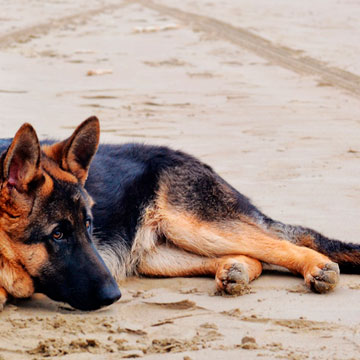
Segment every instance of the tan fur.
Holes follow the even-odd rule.
[[[17,193],[16,189],[11,189],[7,186],[7,182],[3,184],[5,185],[1,187],[0,194],[0,229],[8,229],[7,225],[11,226],[13,224],[15,228],[17,222],[16,218],[17,218],[28,212],[31,207],[32,203],[31,201],[27,199],[22,197],[22,195]],[[14,221],[11,219],[15,219]]]
[[[19,260],[19,254],[13,246],[12,242],[4,236],[2,236],[0,250],[0,270],[1,274],[0,281],[0,287],[4,288],[7,292],[16,297],[29,297],[34,291],[33,283],[31,278],[28,272],[24,268]]]
[[[44,182],[40,189],[40,196],[44,198],[46,198],[52,193],[54,186],[53,180],[51,178],[46,172],[43,172],[44,180]]]
[[[29,297],[34,291],[33,282],[30,275],[36,276],[40,267],[47,261],[47,253],[43,244],[25,245],[15,239],[22,234],[23,230],[27,224],[27,214],[31,208],[30,203],[25,201],[21,203],[18,202],[7,208],[7,212],[2,212],[0,216],[0,286],[7,292],[16,297]],[[7,202],[4,197],[5,190],[3,191],[0,197],[0,210]],[[10,213],[19,215],[15,218],[8,215]]]
[[[159,245],[143,255],[138,266],[138,270],[140,274],[155,276],[166,276],[170,277],[183,276],[210,275],[215,275],[218,265],[216,259],[197,255],[178,248],[173,246],[169,246],[162,244],[164,245]]]
[[[24,266],[27,272],[32,276],[39,276],[39,269],[43,267],[48,261],[48,253],[46,248],[44,244],[42,243],[29,245],[25,245],[21,243],[14,245],[14,246],[18,254],[18,257],[20,261]]]
[[[305,235],[307,236],[302,236],[297,243],[297,245],[306,247],[311,248],[316,250],[317,246],[314,240],[314,237],[313,237],[309,235]]]
[[[67,171],[62,170],[51,156],[52,156],[52,150],[53,150],[51,146],[43,146],[42,149],[43,153],[48,156],[48,158],[44,157],[42,159],[42,166],[50,175],[59,180],[75,184],[78,183],[78,180],[74,175]]]
[[[62,162],[62,154],[65,140],[61,142],[58,142],[54,144],[50,145],[43,145],[41,148],[42,152],[49,158],[53,160],[55,163],[56,164],[61,164]]]

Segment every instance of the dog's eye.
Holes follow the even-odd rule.
[[[59,230],[57,229],[55,229],[52,234],[52,238],[57,241],[61,240],[62,239],[64,234]]]
[[[85,225],[87,230],[90,231],[91,229],[91,219],[87,218],[89,219],[86,219]]]

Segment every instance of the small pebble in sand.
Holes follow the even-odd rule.
[[[99,75],[112,74],[113,72],[113,70],[111,69],[92,69],[87,72],[87,76],[95,76]]]
[[[250,350],[259,348],[258,347],[258,345],[256,343],[256,339],[253,337],[246,336],[242,338],[241,343],[241,348]]]

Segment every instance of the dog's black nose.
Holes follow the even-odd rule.
[[[105,287],[100,291],[99,296],[99,300],[101,304],[101,306],[106,306],[110,305],[115,302],[119,299],[121,298],[121,293],[117,285],[110,285]]]

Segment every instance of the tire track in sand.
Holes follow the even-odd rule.
[[[177,19],[186,25],[191,26],[194,30],[199,31],[199,30],[231,42],[234,44],[253,52],[259,56],[283,67],[301,74],[308,75],[318,76],[321,83],[335,86],[346,90],[350,92],[354,95],[360,95],[360,76],[354,74],[341,69],[329,66],[319,60],[309,57],[300,57],[298,51],[291,49],[275,45],[270,41],[252,33],[242,28],[233,26],[222,21],[209,17],[199,15],[168,6],[155,3],[150,0],[131,0],[134,2],[165,15],[167,15]]]
[[[49,19],[48,21],[41,24],[30,26],[4,34],[5,35],[0,35],[0,50],[8,47],[15,43],[21,43],[29,41],[34,38],[43,35],[45,35],[52,30],[60,28],[66,25],[72,24],[79,25],[83,24],[92,17],[107,11],[116,10],[126,6],[130,4],[131,2],[127,0],[121,1],[123,2],[105,5],[89,10],[76,13],[62,17],[53,19]]]
[[[274,45],[272,42],[248,31],[242,28],[233,26],[222,21],[209,17],[183,11],[179,9],[155,3],[150,0],[125,0],[120,3],[115,3],[107,5],[55,19],[51,19],[44,23],[23,28],[0,36],[0,50],[10,46],[14,43],[19,43],[28,41],[35,37],[44,35],[53,30],[69,24],[81,25],[92,17],[107,11],[116,10],[129,5],[136,3],[165,15],[175,18],[197,31],[202,31],[235,44],[236,45],[253,52],[259,56],[290,70],[301,74],[317,76],[322,83],[332,85],[346,90],[355,95],[360,96],[360,76],[354,74],[341,69],[329,66],[319,60],[309,57],[303,57],[299,56],[298,51],[284,47]]]

